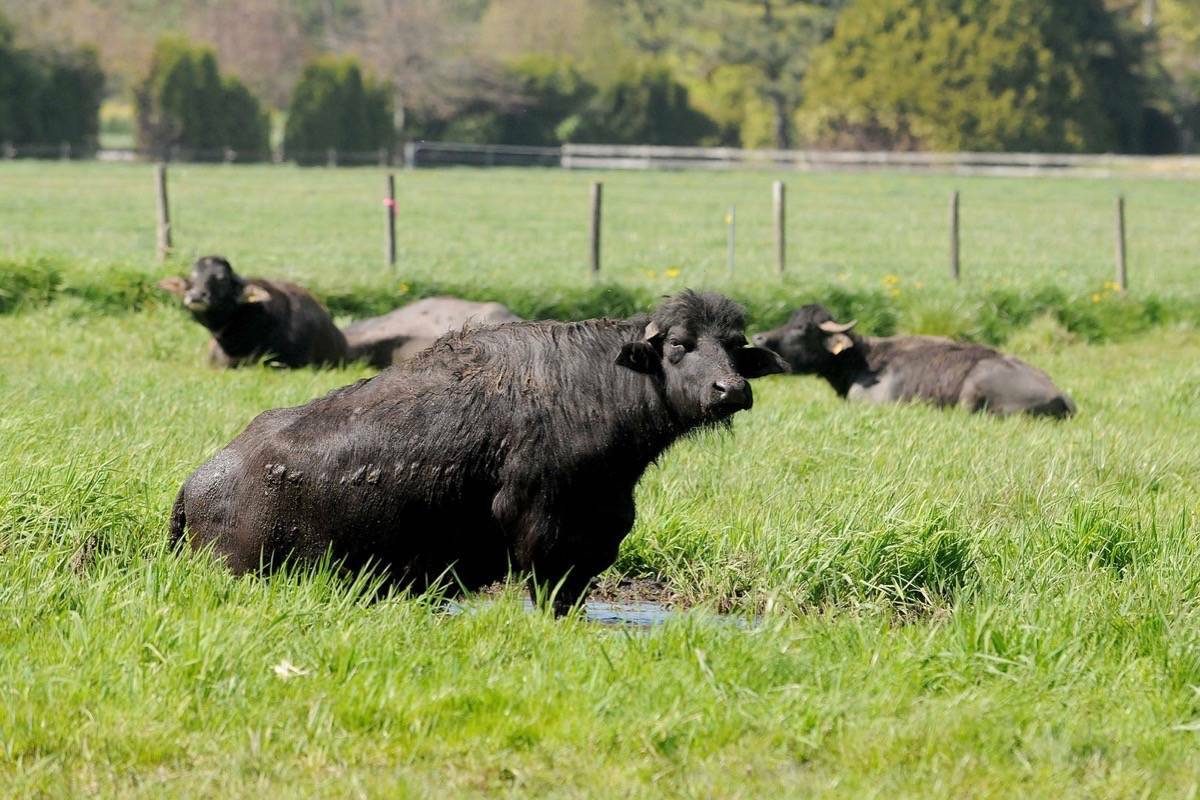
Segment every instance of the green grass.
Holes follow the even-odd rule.
[[[884,174],[724,173],[593,173],[550,170],[454,170],[398,172],[398,244],[403,278],[572,286],[586,279],[589,183],[605,181],[603,272],[611,279],[663,289],[700,283],[755,285],[772,277],[771,181],[781,177],[788,183],[789,271],[797,281],[879,288],[887,274],[901,278],[901,291],[937,288],[947,281],[947,197],[953,187],[962,190],[963,279],[971,287],[1053,284],[1092,292],[1113,275],[1113,200],[1119,192],[1127,196],[1131,284],[1140,291],[1195,293],[1200,218],[1194,212],[1194,183],[1168,180],[1010,179]],[[219,251],[251,274],[280,274],[329,286],[377,280],[383,268],[383,171],[376,169],[302,169],[293,167],[172,165],[169,182],[176,243],[181,259]],[[92,265],[150,265],[154,255],[153,170],[147,165],[18,162],[0,165],[0,219],[7,220],[0,255],[57,255]],[[737,205],[739,255],[734,282],[727,283],[724,216],[729,205]]]
[[[418,598],[367,602],[371,589],[318,574],[235,580],[210,561],[164,550],[167,510],[182,479],[264,408],[295,404],[366,374],[363,370],[214,372],[203,367],[203,332],[180,312],[142,297],[143,277],[158,273],[132,238],[140,215],[128,190],[149,174],[128,167],[0,165],[11,274],[29,268],[19,301],[0,311],[0,584],[0,796],[612,796],[1063,797],[1194,796],[1200,783],[1200,512],[1200,331],[1174,318],[1127,330],[1105,316],[1111,342],[1093,343],[1052,316],[1031,317],[1005,335],[1024,357],[1047,370],[1079,402],[1080,416],[1065,423],[843,404],[818,380],[780,377],[757,382],[755,409],[737,418],[732,434],[710,433],[678,444],[640,484],[638,525],[622,548],[614,573],[662,579],[693,610],[650,632],[630,632],[523,612],[517,589],[451,617]],[[274,274],[308,248],[328,255],[293,272],[349,299],[375,296],[376,204],[361,225],[319,187],[374,186],[377,173],[186,167],[178,174],[242,182],[240,218],[209,207],[179,230],[227,230],[210,245]],[[570,237],[504,233],[505,204],[452,208],[434,202],[425,232],[408,231],[409,246],[443,253],[444,269],[411,276],[414,287],[459,283],[535,301],[539,278],[520,270],[522,252],[493,250],[489,241],[511,235],[546,272],[546,292],[571,300],[577,264],[564,255],[553,273],[551,253]],[[584,185],[587,175],[452,172],[412,176],[428,188],[485,196],[488,185],[515,185],[533,226],[576,215],[535,203],[535,187]],[[902,330],[987,320],[968,289],[905,306],[875,278],[844,291],[895,306]],[[665,196],[722,203],[719,186],[766,187],[765,176],[612,175],[614,214],[622,186],[659,186]],[[307,186],[329,212],[275,232],[246,188],[260,178],[280,192]],[[899,189],[936,200],[948,179],[801,175],[795,181],[846,185],[886,206]],[[111,177],[105,213],[78,219],[79,241],[54,231],[71,209],[33,210],[71,175],[96,179],[69,203],[99,202]],[[964,182],[965,191],[1015,190],[1072,203],[1113,190],[1109,183],[1069,181]],[[705,250],[679,230],[629,218],[656,247],[698,260]],[[628,260],[625,302],[642,302],[686,279],[639,278]],[[766,308],[773,282],[763,274],[731,288]],[[1022,309],[1051,277],[1048,272],[1005,289]],[[918,253],[877,243],[862,271]],[[845,229],[820,233],[828,249],[866,247]],[[1187,258],[1163,265],[1187,299]],[[1133,186],[1166,204],[1182,183]],[[744,627],[713,620],[717,608],[759,623]],[[58,290],[38,283],[50,269],[62,270]],[[470,271],[495,255],[495,279]],[[1086,237],[1073,235],[1064,247],[1083,251]]]

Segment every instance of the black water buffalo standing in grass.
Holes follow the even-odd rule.
[[[159,282],[158,287],[179,297],[194,319],[213,333],[208,356],[213,366],[236,367],[260,361],[291,367],[336,365],[347,359],[346,341],[325,308],[305,288],[286,282],[242,277],[236,274],[227,260],[217,255],[197,259],[189,278],[171,277]]]
[[[827,309],[819,305],[807,305],[796,311],[785,325],[753,337],[756,344],[779,353],[796,373],[814,373],[826,378],[841,397],[879,403],[925,401],[940,406],[956,405],[971,411],[985,411],[1002,416],[1019,412],[1064,418],[1075,414],[1075,404],[1044,372],[1017,359],[985,346],[926,336],[864,337],[852,332],[855,323],[837,323]]]
[[[309,562],[328,552],[350,570],[377,563],[399,584],[421,590],[452,575],[453,584],[471,590],[505,577],[510,570],[533,574],[532,588],[558,588],[553,606],[560,614],[584,596],[592,578],[613,563],[619,544],[634,524],[634,488],[644,470],[676,439],[699,428],[718,424],[753,404],[749,378],[787,370],[776,353],[746,345],[742,309],[721,295],[684,292],[666,301],[652,314],[623,321],[527,322],[450,333],[412,360],[304,405],[262,413],[232,442],[186,480],[172,509],[171,532],[176,542],[186,536],[194,548],[212,547],[236,573],[268,568],[287,557]]]
[[[427,347],[445,333],[462,328],[466,325],[493,325],[522,320],[503,305],[495,302],[475,302],[452,297],[429,297],[409,304],[383,315],[355,322],[344,329],[349,357],[353,360],[361,359],[376,367],[382,368],[406,360]]]

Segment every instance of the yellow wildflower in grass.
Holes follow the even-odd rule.
[[[845,283],[849,278],[849,273],[841,272],[837,274],[836,279],[839,282]]]
[[[401,282],[398,287],[398,294],[402,295],[407,294],[410,290],[410,284]]]
[[[894,286],[889,289],[889,293],[891,297],[895,298],[900,296],[901,292],[900,288]]]
[[[677,268],[668,268],[664,273],[667,278],[676,278],[680,276],[681,270]]]
[[[1114,281],[1105,281],[1104,286],[1103,284],[1105,290],[1116,292],[1120,291],[1121,289],[1120,285]]]
[[[886,285],[891,287],[897,285],[901,282],[901,278],[893,274],[888,274],[883,277],[882,282]]]
[[[1091,301],[1094,303],[1099,303],[1102,299],[1102,295],[1099,293],[1093,293],[1091,296]]]

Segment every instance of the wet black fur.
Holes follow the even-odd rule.
[[[555,606],[561,612],[583,596],[592,577],[610,565],[634,521],[634,487],[647,466],[680,436],[723,420],[750,404],[749,388],[733,364],[745,361],[757,375],[785,368],[775,355],[743,345],[740,308],[723,297],[687,293],[665,302],[652,316],[661,333],[646,341],[649,316],[613,321],[515,323],[448,334],[410,361],[300,407],[268,411],[185,482],[172,513],[172,537],[215,549],[236,572],[253,570],[287,556],[316,560],[329,551],[352,569],[371,563],[385,567],[394,581],[423,590],[451,570],[455,583],[471,590],[504,577],[510,569],[534,573],[540,585],[559,588]],[[617,364],[631,346],[643,356],[649,346],[660,360],[638,370]],[[661,354],[667,341],[689,338],[694,349],[674,363]],[[713,385],[745,387],[736,407],[723,403]]]
[[[292,283],[255,278],[243,278],[235,273],[227,260],[217,255],[198,259],[187,282],[187,293],[202,293],[209,302],[205,310],[190,310],[192,317],[212,333],[209,356],[214,366],[235,367],[263,361],[286,367],[329,366],[340,364],[348,358],[346,340],[324,307],[306,289]],[[241,302],[239,298],[247,285],[258,287],[270,296],[263,302]]]
[[[816,374],[827,380],[840,397],[846,397],[854,385],[869,386],[887,370],[894,381],[898,401],[922,401],[938,406],[966,405],[969,411],[989,410],[986,396],[964,401],[964,386],[973,370],[985,362],[1003,360],[1050,382],[1039,370],[989,347],[977,344],[923,336],[863,337],[852,331],[845,332],[854,345],[835,355],[825,347],[827,335],[819,329],[819,323],[834,321],[831,313],[822,305],[812,304],[798,309],[782,327],[754,336],[755,343],[778,353],[788,362],[792,372],[800,374]],[[1024,409],[1028,413],[1061,417],[1070,416],[1076,411],[1073,401],[1063,393],[1052,394],[1044,403]]]

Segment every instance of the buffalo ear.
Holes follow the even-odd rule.
[[[615,363],[641,373],[654,374],[660,370],[661,366],[659,353],[654,346],[647,341],[630,342],[623,345]]]
[[[186,278],[176,276],[172,276],[160,280],[157,284],[157,288],[176,296],[182,298],[189,288],[189,284]]]
[[[853,347],[854,343],[852,339],[844,333],[835,333],[826,337],[824,341],[825,348],[833,355],[837,355],[844,351]]]
[[[262,303],[270,300],[270,293],[265,289],[254,284],[246,283],[242,291],[239,299],[241,303]]]
[[[785,360],[773,351],[757,347],[744,347],[735,351],[734,358],[736,369],[741,376],[747,379],[753,379],[767,375],[790,372],[789,366]]]

